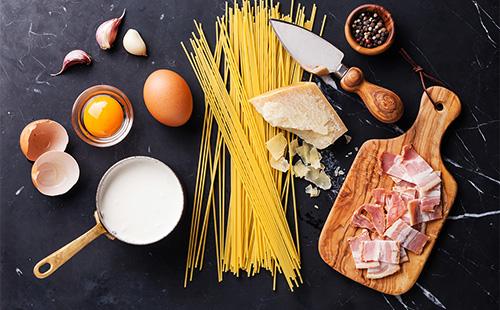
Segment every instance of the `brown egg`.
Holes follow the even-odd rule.
[[[63,151],[65,150],[68,143],[68,135],[64,127],[57,122],[47,119],[40,119],[42,120],[37,120],[30,123],[24,128],[20,136],[20,146],[23,153],[29,161],[34,161],[44,153],[52,150]]]
[[[143,92],[143,96],[145,104],[149,112],[156,120],[165,125],[175,127],[185,124],[191,116],[193,107],[192,96],[189,86],[186,82],[180,75],[173,71],[164,69],[153,71],[145,81]]]

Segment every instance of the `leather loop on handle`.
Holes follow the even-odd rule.
[[[99,221],[96,225],[84,234],[48,256],[36,264],[33,270],[34,275],[38,278],[42,279],[47,277],[53,273],[66,262],[87,245],[94,240],[99,236],[107,232]],[[39,269],[45,265],[48,265],[48,269],[43,272]]]
[[[387,89],[371,83],[365,80],[363,72],[358,67],[351,67],[340,81],[340,83],[343,89],[349,92],[353,92],[359,95],[372,115],[380,121],[386,123],[393,123],[399,120],[403,113],[404,108],[401,99],[393,92]]]

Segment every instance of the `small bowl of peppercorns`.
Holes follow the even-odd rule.
[[[351,47],[358,52],[365,55],[377,55],[387,50],[393,44],[395,33],[395,24],[388,10],[379,5],[371,4],[366,4],[358,7],[350,13],[346,21],[344,30],[346,39]]]

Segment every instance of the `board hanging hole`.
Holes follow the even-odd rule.
[[[438,101],[435,105],[435,109],[438,111],[442,111],[444,108],[443,104],[439,102]]]

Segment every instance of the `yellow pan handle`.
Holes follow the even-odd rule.
[[[77,253],[91,242],[101,235],[107,232],[99,221],[95,226],[85,233],[78,238],[43,259],[34,266],[33,272],[36,277],[40,279],[46,278],[54,272]],[[47,270],[42,272],[40,269],[45,266],[49,268]]]

